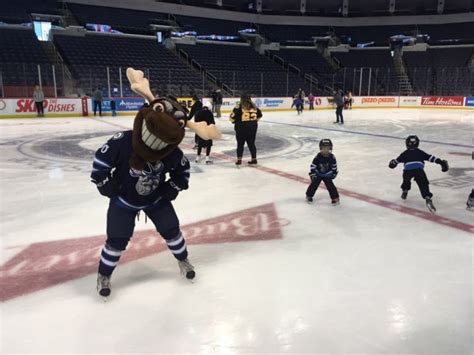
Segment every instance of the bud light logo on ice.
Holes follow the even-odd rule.
[[[283,99],[266,99],[268,98],[261,99],[259,98],[255,100],[255,102],[256,106],[260,108],[260,107],[269,108],[274,108],[279,107],[283,105],[284,101]]]

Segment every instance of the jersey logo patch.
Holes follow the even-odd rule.
[[[124,133],[122,132],[118,132],[114,134],[112,138],[113,140],[117,140],[122,138],[124,137]]]
[[[142,170],[131,168],[129,172],[132,177],[138,177],[138,180],[135,186],[137,193],[142,196],[147,196],[157,189],[160,184],[161,176],[164,169],[164,165],[160,160],[154,164],[147,161],[147,166]]]

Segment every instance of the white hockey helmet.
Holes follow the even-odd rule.
[[[212,109],[212,103],[208,100],[204,100],[203,103],[203,109],[204,107],[211,111]]]

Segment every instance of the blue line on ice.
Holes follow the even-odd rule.
[[[286,123],[264,120],[266,121],[260,121],[260,123],[269,123],[281,125],[292,126],[313,129],[346,133],[358,135],[372,136],[376,137],[394,139],[403,140],[407,137],[401,137],[382,134],[365,132],[338,129],[315,126],[291,123]],[[428,140],[423,139],[423,143],[428,143],[444,145],[459,147],[468,148],[472,149],[474,146],[461,144],[452,143],[436,141]]]

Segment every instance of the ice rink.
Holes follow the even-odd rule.
[[[232,126],[225,115],[216,123],[223,133],[223,140],[214,143],[214,165],[194,164],[193,135],[188,132],[182,147],[192,163],[190,189],[179,194],[175,205],[198,277],[193,284],[180,277],[176,262],[151,224],[140,217],[133,240],[112,278],[113,295],[106,303],[95,292],[98,257],[105,238],[105,218],[108,200],[99,194],[89,178],[94,151],[116,132],[132,127],[133,117],[33,119],[0,120],[1,200],[0,278],[1,288],[1,353],[217,353],[221,354],[250,353],[473,354],[473,252],[474,214],[465,209],[466,198],[474,185],[474,169],[472,160],[474,111],[415,109],[356,109],[344,112],[346,126],[333,125],[334,111],[306,111],[300,118],[294,112],[264,113],[258,132],[259,167],[234,167],[235,143]],[[443,174],[439,165],[427,163],[426,169],[438,214],[429,214],[415,184],[406,201],[400,200],[402,165],[391,171],[387,163],[403,151],[407,134],[419,134],[422,149],[449,162],[451,170]],[[309,168],[321,138],[331,138],[340,171],[335,183],[341,195],[341,206],[332,207],[327,190],[319,188],[312,206],[305,202]]]

